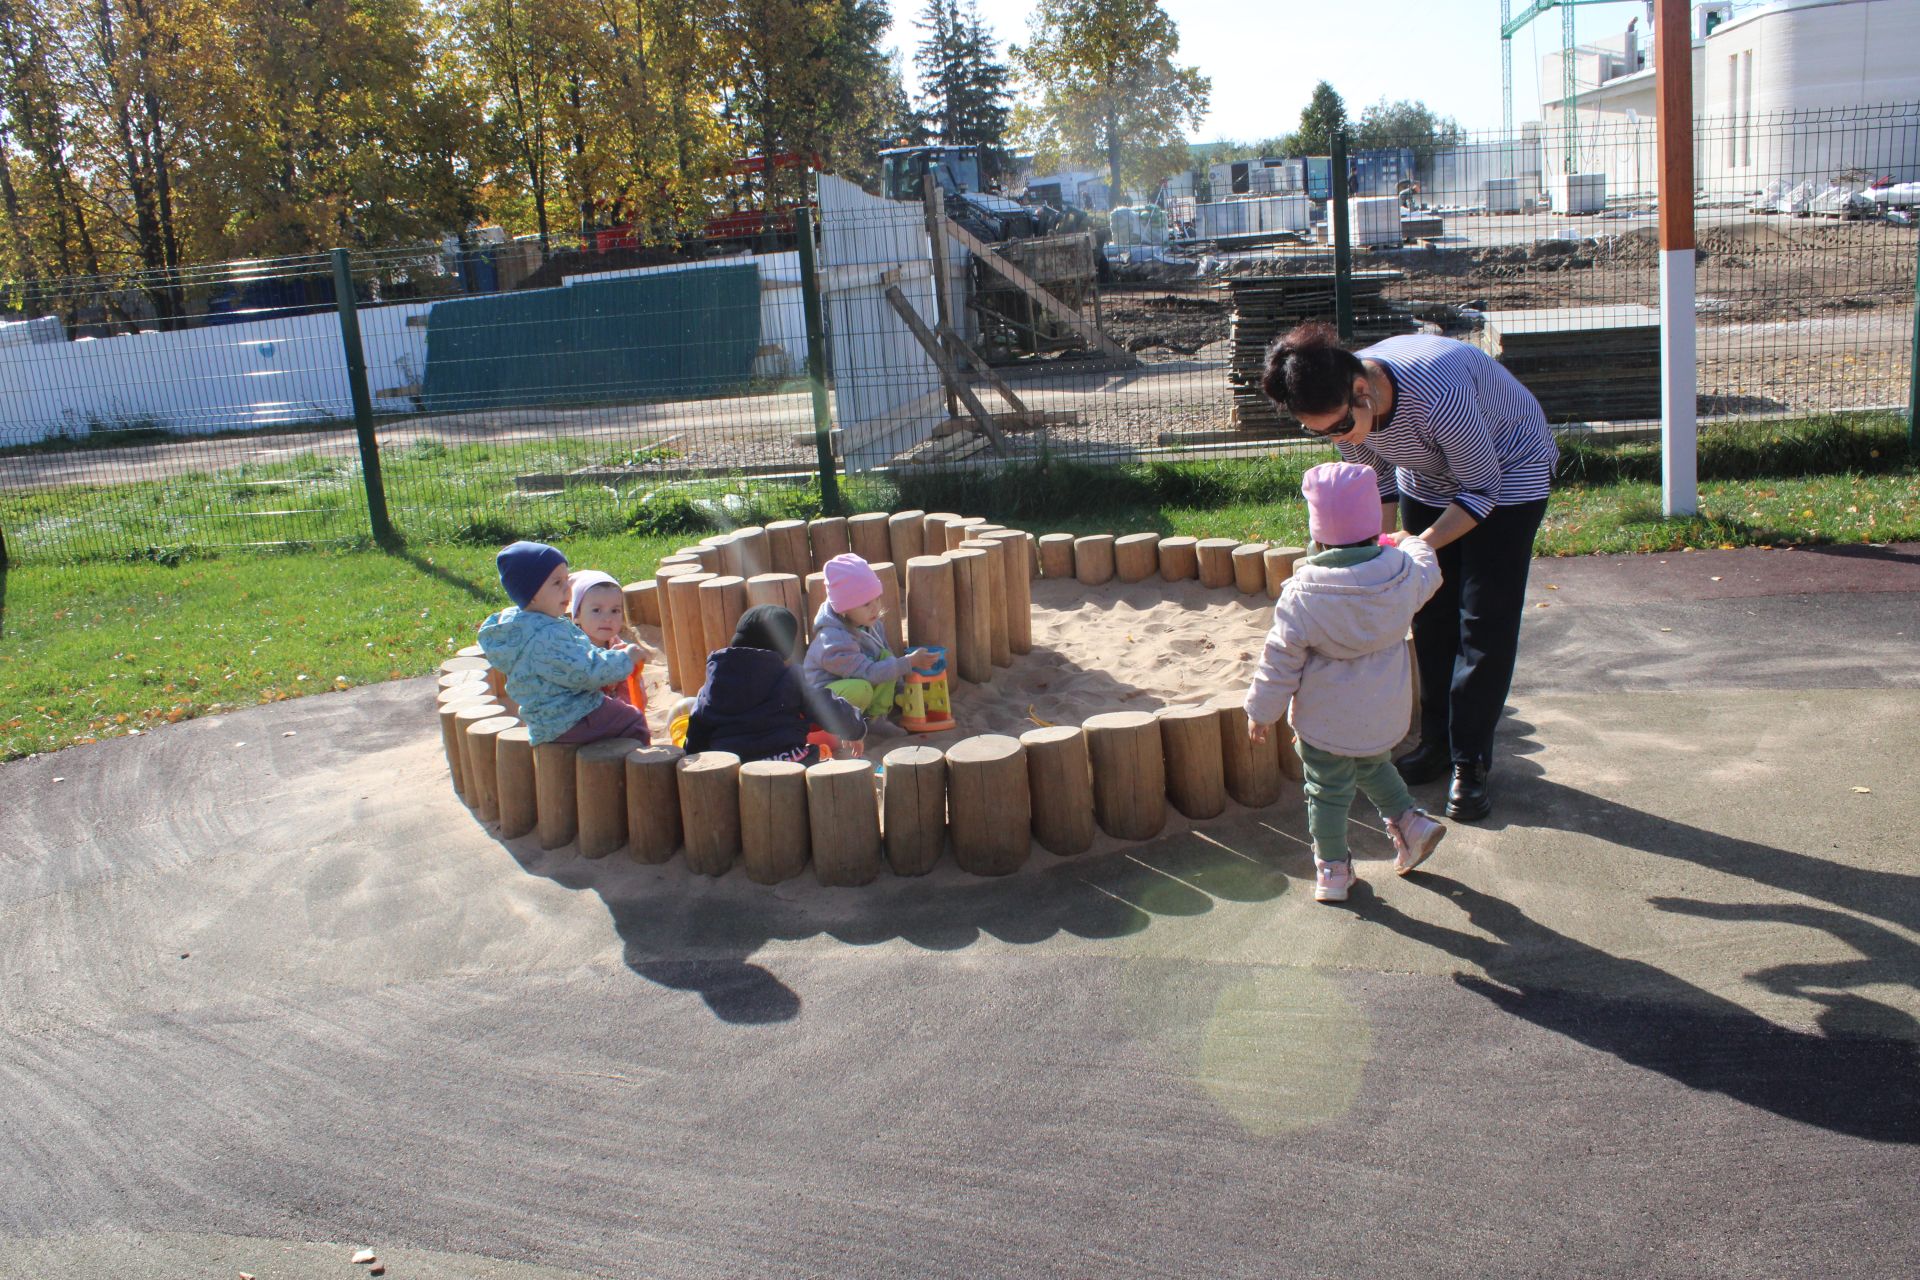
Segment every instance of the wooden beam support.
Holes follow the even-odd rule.
[[[1005,440],[992,418],[959,371],[938,340],[896,286],[889,286],[885,294],[887,300],[938,368],[949,391],[958,398],[980,427],[1000,457],[1007,456]]]
[[[1090,323],[1075,310],[1061,302],[1025,272],[1002,257],[986,244],[959,225],[950,221],[945,231],[993,270],[1032,298],[1040,308],[1110,356],[1130,367],[1137,367],[1140,362],[1134,354],[1117,343],[1096,325]]]

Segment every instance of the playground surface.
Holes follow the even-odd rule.
[[[1454,826],[1426,873],[1395,879],[1377,821],[1356,811],[1363,886],[1344,909],[1315,904],[1298,800],[1143,844],[974,880],[945,863],[928,877],[827,891],[805,876],[772,889],[614,858],[594,863],[492,838],[447,787],[428,681],[395,682],[213,718],[0,766],[0,1124],[9,1152],[0,1186],[0,1275],[352,1277],[352,1251],[373,1248],[392,1277],[546,1280],[587,1276],[1877,1276],[1910,1274],[1920,1242],[1920,851],[1911,776],[1920,751],[1920,544],[1537,561],[1489,822]]]

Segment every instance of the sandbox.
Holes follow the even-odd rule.
[[[714,536],[662,560],[653,578],[627,585],[628,620],[668,658],[643,673],[655,741],[665,742],[665,710],[700,687],[708,651],[728,643],[741,612],[757,603],[783,603],[809,624],[824,595],[820,565],[850,549],[872,562],[886,588],[886,628],[897,653],[914,644],[946,648],[955,728],[937,734],[870,735],[865,755],[805,766],[617,740],[580,747],[530,744],[497,675],[473,647],[442,664],[437,702],[452,783],[469,808],[507,840],[533,836],[543,848],[661,863],[679,855],[699,874],[722,875],[739,865],[752,880],[772,884],[811,870],[823,885],[864,885],[882,874],[921,875],[949,854],[963,871],[990,876],[1017,871],[1038,848],[1063,857],[1217,818],[1232,805],[1258,809],[1297,799],[1300,768],[1283,730],[1258,747],[1248,742],[1240,704],[1269,623],[1270,608],[1302,549],[1152,534],[1033,535],[957,514],[913,511],[773,523]]]

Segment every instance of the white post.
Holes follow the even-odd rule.
[[[1696,417],[1697,371],[1696,355],[1695,250],[1690,248],[1660,252],[1659,275],[1661,326],[1662,496],[1662,510],[1666,516],[1691,515],[1697,513],[1697,426]]]

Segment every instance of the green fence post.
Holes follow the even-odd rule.
[[[337,307],[372,533],[377,543],[384,547],[397,542],[388,514],[366,373],[365,362],[348,249],[336,248],[332,252]]]
[[[802,208],[795,211],[795,226],[798,242],[807,343],[807,359],[823,509],[829,513],[838,512],[841,506],[831,440],[831,415],[826,386],[826,336],[824,330],[811,209]]]
[[[1331,137],[1330,178],[1330,213],[1334,254],[1334,294],[1335,316],[1339,338],[1350,341],[1354,335],[1354,315],[1352,295],[1352,260],[1348,200],[1347,150],[1344,129],[1335,128]]]
[[[1912,328],[1908,417],[1909,427],[1908,437],[1910,454],[1920,455],[1920,237],[1916,237],[1915,255],[1915,304]]]

